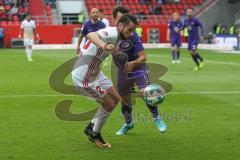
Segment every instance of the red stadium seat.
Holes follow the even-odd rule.
[[[10,5],[5,5],[5,10],[8,11],[12,8],[11,7]]]
[[[14,22],[10,21],[6,24],[9,25],[13,25],[13,23]]]
[[[7,26],[7,22],[6,21],[2,21],[1,24],[1,26]]]
[[[17,25],[15,26],[20,25],[20,22],[19,21],[15,21],[14,20],[13,25]]]
[[[47,12],[47,16],[51,16],[52,14],[52,10],[48,10]]]
[[[17,15],[14,15],[13,17],[13,21],[19,21],[19,19]]]
[[[50,10],[51,8],[51,6],[50,5],[46,5],[46,10]]]

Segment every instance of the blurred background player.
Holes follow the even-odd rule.
[[[105,24],[105,27],[109,27],[110,25],[109,20],[108,19],[104,17],[104,13],[102,9],[98,9],[99,19],[101,21]]]
[[[139,24],[136,29],[136,32],[141,40],[142,40],[143,30],[141,26]]]
[[[171,19],[168,26],[167,37],[167,41],[170,41],[172,49],[172,63],[180,63],[180,59],[179,61],[180,55],[180,50],[179,50],[182,44],[181,43],[181,34],[180,34],[183,29],[183,25],[180,19],[180,17],[178,13],[176,11],[172,16],[172,21]]]
[[[86,37],[88,33],[97,31],[101,29],[105,28],[105,24],[101,21],[99,20],[98,13],[98,9],[96,8],[92,8],[90,14],[90,20],[85,23],[84,24],[82,28],[82,30],[79,36],[77,46],[77,54],[80,55],[81,55],[81,51],[80,48],[81,46],[80,47],[83,37],[87,38]]]
[[[1,25],[0,23],[0,48],[4,48],[4,30]]]
[[[197,18],[193,16],[193,11],[192,9],[188,9],[187,12],[187,16],[184,21],[184,27],[187,27],[188,31],[188,49],[191,55],[193,60],[196,64],[196,68],[195,66],[193,70],[198,70],[204,66],[204,61],[203,59],[197,51],[197,47],[200,40],[202,41],[204,40],[203,35],[204,35],[204,31],[202,23]],[[200,37],[198,30],[200,27]]]
[[[143,96],[143,90],[150,84],[147,67],[145,63],[146,61],[146,55],[145,55],[143,46],[141,40],[135,31],[132,36],[125,40],[128,40],[131,44],[133,46],[126,51],[125,52],[128,56],[128,61],[124,67],[124,70],[118,69],[117,74],[118,75],[117,80],[117,86],[119,94],[123,102],[121,104],[121,110],[125,120],[125,122],[122,127],[118,130],[116,134],[118,135],[122,135],[127,133],[130,129],[134,128],[134,125],[132,117],[132,107],[133,109],[131,97],[132,90],[134,87],[134,83],[136,83],[140,92],[141,96]],[[162,132],[166,131],[166,126],[165,124],[159,115],[158,110],[158,106],[153,106],[147,105],[147,106],[152,114],[156,127]],[[128,13],[129,13],[129,9],[123,6],[117,6],[113,11],[113,17],[115,21],[115,24],[117,24],[120,18],[124,15]]]
[[[126,39],[131,36],[134,32],[136,28],[137,23],[137,19],[133,16],[129,15],[124,15],[118,22],[116,27],[108,27],[100,30],[96,32],[92,32],[87,35],[88,39],[82,49],[82,55],[78,59],[77,63],[75,64],[75,68],[72,72],[72,76],[73,82],[79,91],[85,95],[93,98],[97,100],[101,105],[98,110],[94,117],[87,127],[85,128],[84,132],[88,137],[90,141],[94,143],[99,147],[111,147],[111,145],[103,140],[101,134],[101,130],[105,122],[113,110],[116,106],[120,98],[111,81],[100,71],[102,63],[109,54],[109,52],[114,55],[116,48],[117,44],[109,44],[110,42],[115,43],[122,39]]]
[[[28,61],[33,61],[32,56],[32,47],[34,43],[34,36],[36,36],[39,40],[39,36],[36,31],[36,27],[35,22],[31,19],[31,15],[29,14],[27,14],[25,20],[22,21],[20,30],[19,37],[20,39],[22,36],[22,32],[23,34],[24,41],[24,45],[26,48],[26,53]]]

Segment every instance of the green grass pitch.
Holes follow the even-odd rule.
[[[164,103],[159,108],[168,126],[167,132],[162,134],[156,129],[148,114],[149,113],[143,101],[139,99],[134,109],[134,115],[136,122],[136,127],[128,135],[122,136],[116,136],[115,133],[123,123],[119,105],[108,120],[103,130],[103,135],[113,146],[109,149],[101,149],[90,143],[84,135],[82,131],[88,122],[71,122],[63,121],[57,118],[54,112],[55,106],[59,101],[66,99],[74,100],[71,110],[75,113],[84,111],[95,106],[96,104],[82,97],[65,95],[55,92],[49,87],[48,78],[54,69],[69,59],[75,56],[74,50],[53,50],[35,51],[33,56],[34,62],[27,62],[23,49],[6,49],[0,51],[0,159],[35,160],[115,160],[152,160],[156,159],[167,160],[238,160],[240,155],[240,55],[234,54],[220,54],[210,51],[199,51],[206,60],[206,66],[199,71],[192,71],[193,63],[189,55],[186,50],[182,49],[181,64],[171,64],[170,49],[146,50],[149,62],[159,63],[164,65],[168,68],[168,72],[160,79],[170,82],[174,88],[166,98]],[[109,74],[109,67],[104,67],[104,73]]]

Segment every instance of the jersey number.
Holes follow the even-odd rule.
[[[96,90],[101,94],[104,94],[104,90],[101,90],[103,89],[99,86],[96,86]]]
[[[91,42],[92,41],[87,40],[83,47],[85,49],[86,49],[90,46]]]

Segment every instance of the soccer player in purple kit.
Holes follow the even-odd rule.
[[[193,16],[193,11],[192,9],[188,9],[187,12],[187,16],[184,21],[184,27],[187,27],[189,36],[188,39],[188,49],[191,55],[193,60],[196,64],[196,68],[195,66],[193,70],[196,71],[203,67],[204,65],[204,61],[203,59],[197,51],[197,47],[200,40],[203,41],[204,39],[203,37],[204,31],[202,23],[197,18]],[[200,35],[199,37],[198,28],[202,29],[201,30]]]
[[[169,23],[168,26],[167,37],[167,41],[170,41],[172,50],[172,63],[180,63],[180,59],[179,61],[180,56],[180,52],[179,48],[180,48],[182,44],[181,40],[181,36],[180,33],[183,28],[183,25],[180,19],[180,17],[178,13],[176,11],[174,14],[173,12],[172,18]]]
[[[146,63],[146,55],[145,55],[143,46],[141,40],[137,34],[138,33],[134,32],[133,36],[132,36],[126,40],[133,46],[126,51],[125,52],[128,56],[128,61],[125,65],[123,70],[119,69],[118,70],[117,86],[119,95],[120,95],[122,101],[121,106],[121,110],[124,117],[125,121],[124,125],[118,130],[116,134],[118,135],[122,135],[127,133],[130,129],[134,128],[134,125],[132,117],[132,107],[133,109],[131,98],[131,91],[134,87],[134,83],[136,83],[140,92],[141,95],[143,95],[143,91],[145,87],[146,87],[150,84]],[[165,123],[163,121],[158,112],[158,106],[153,106],[147,105],[147,106],[152,114],[153,119],[156,126],[161,132],[165,132],[167,128]],[[113,11],[113,17],[115,21],[116,24],[120,18],[125,14],[129,13],[129,9],[123,6],[117,6]]]
[[[104,23],[103,22],[99,20],[98,13],[98,9],[96,8],[92,8],[90,14],[90,20],[85,23],[84,24],[82,28],[82,30],[79,36],[77,46],[77,54],[80,55],[81,55],[81,51],[80,47],[83,37],[86,37],[88,33],[97,31],[106,27]]]

